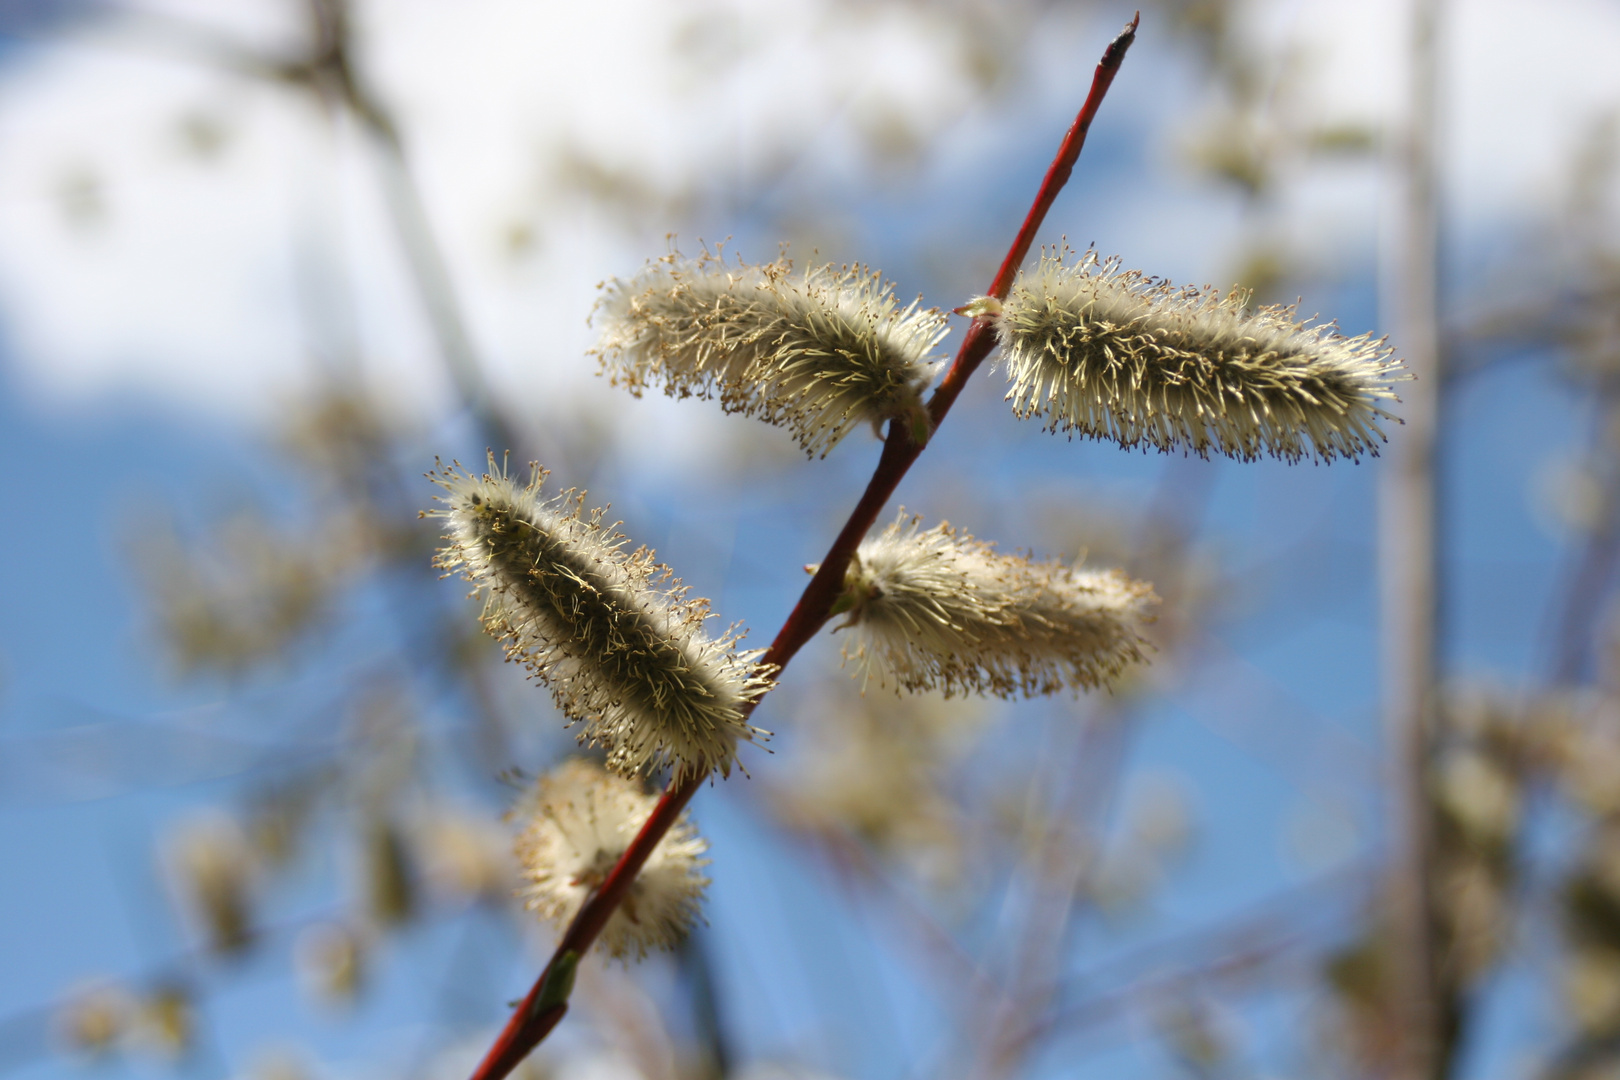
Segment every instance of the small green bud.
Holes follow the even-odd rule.
[[[539,1015],[567,1002],[574,986],[580,954],[568,949],[557,958],[547,975],[531,1011],[531,1017]]]

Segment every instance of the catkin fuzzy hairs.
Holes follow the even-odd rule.
[[[434,564],[471,581],[485,600],[482,618],[486,631],[504,643],[509,658],[527,665],[550,689],[569,721],[583,723],[580,740],[606,747],[610,766],[630,773],[670,766],[678,770],[729,774],[739,742],[756,740],[765,734],[746,721],[751,706],[772,684],[756,653],[741,651],[736,628],[714,639],[704,634],[702,625],[711,617],[706,599],[692,599],[648,548],[626,551],[627,541],[598,510],[584,511],[584,494],[569,491],[544,500],[540,493],[546,474],[536,466],[528,486],[517,486],[490,458],[489,472],[476,476],[451,467],[429,474],[445,491],[442,508],[429,513],[445,521],[446,542]]]
[[[864,677],[908,691],[937,689],[947,694],[985,693],[1003,697],[1035,695],[1104,686],[1129,665],[1143,661],[1150,647],[1141,632],[1157,599],[1149,585],[1131,580],[1118,570],[1092,570],[997,553],[993,546],[943,524],[925,530],[903,511],[894,523],[861,545],[847,572],[839,608],[846,611],[857,644],[846,652]]]
[[[861,266],[818,265],[797,274],[786,257],[762,265],[730,264],[711,254],[692,261],[674,254],[652,261],[633,279],[608,281],[592,318],[601,335],[592,351],[613,381],[638,394],[650,385],[660,385],[669,396],[717,398],[726,411],[754,416],[789,429],[807,453],[823,456],[856,426],[900,419],[910,425],[919,443],[928,439],[928,416],[921,397],[937,366],[933,351],[946,331],[946,314],[914,302],[903,307],[879,275]]]
[[[565,762],[545,776],[515,806],[510,816],[521,826],[515,845],[522,881],[519,894],[525,905],[562,932],[624,853],[654,809],[656,798],[641,791],[635,783],[581,759]],[[602,945],[612,957],[644,956],[650,949],[673,947],[697,919],[702,895],[709,881],[702,873],[707,845],[684,815],[654,849],[601,934]]]
[[[1395,419],[1383,406],[1397,400],[1391,384],[1409,377],[1381,339],[1340,335],[1333,326],[1299,321],[1293,307],[1246,308],[1246,294],[1179,288],[1088,252],[1076,260],[1054,251],[1019,276],[1004,304],[984,300],[973,310],[993,317],[1012,388],[1007,396],[1019,417],[1042,416],[1049,428],[1115,441],[1128,448],[1144,445],[1207,456],[1212,451],[1247,461],[1267,454],[1287,460],[1357,458],[1385,441],[1380,422]]]

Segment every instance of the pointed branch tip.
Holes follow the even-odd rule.
[[[1101,66],[1108,66],[1119,62],[1124,52],[1133,42],[1140,24],[1140,11],[1138,10],[1120,33],[1110,44],[1107,48],[1101,62]]]

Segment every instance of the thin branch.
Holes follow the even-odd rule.
[[[1028,866],[1033,894],[1018,947],[1007,951],[1015,958],[999,1001],[993,1006],[981,1050],[983,1065],[977,1075],[997,1077],[1014,1075],[1029,1044],[1016,1036],[1028,1026],[1026,1017],[1043,1013],[1057,987],[1050,973],[1064,951],[1076,905],[1085,897],[1105,844],[1105,821],[1116,799],[1127,757],[1132,725],[1130,719],[1110,703],[1099,707],[1089,718],[1076,743],[1076,762],[1069,772],[1071,778],[1062,805],[1050,822],[1044,842],[1032,848],[1033,862]]]
[[[856,838],[835,829],[808,834],[839,872],[839,878],[849,896],[854,897],[856,879],[883,895],[891,907],[895,923],[922,948],[940,974],[972,997],[983,997],[993,992],[993,987],[973,959],[925,907],[887,876],[870,851]]]
[[[1299,958],[1307,944],[1323,932],[1300,924],[1331,910],[1331,902],[1371,880],[1370,866],[1358,862],[1262,900],[1238,916],[1155,942],[1047,990],[1047,998],[1072,997],[1076,988],[1110,983],[1117,988],[1093,993],[1030,1018],[1014,1038],[1017,1044],[1027,1045],[1055,1033],[1100,1022],[1128,1006],[1134,1000],[1166,989],[1195,983],[1213,977],[1231,977],[1290,958]],[[1185,964],[1189,956],[1208,952],[1213,942],[1217,955],[1155,979],[1143,974],[1172,961]],[[1315,953],[1304,955],[1306,962],[1316,963]]]
[[[1113,1021],[1146,1002],[1180,998],[1212,985],[1227,986],[1275,973],[1316,972],[1316,957],[1304,948],[1311,940],[1302,934],[1278,932],[1203,965],[1161,976],[1141,979],[1121,988],[1092,996],[1058,1013],[1045,1015],[1018,1034],[1019,1047],[1026,1047],[1043,1038],[1056,1035],[1074,1035],[1083,1030]]]
[[[493,399],[480,361],[467,330],[464,313],[409,162],[399,128],[387,108],[355,72],[352,56],[348,0],[308,0],[315,37],[311,62],[317,92],[331,88],[364,129],[374,145],[385,199],[409,268],[447,370],[461,398],[493,445],[510,448],[516,445],[512,425]]]
[[[1552,643],[1548,682],[1551,688],[1579,683],[1589,672],[1595,625],[1611,592],[1616,568],[1620,563],[1620,470],[1608,464],[1606,446],[1616,413],[1616,395],[1607,385],[1598,393],[1588,456],[1606,463],[1600,498],[1602,517],[1588,532],[1579,554],[1570,560],[1564,572],[1565,586],[1555,607],[1551,605],[1543,619],[1547,629],[1544,634]]]
[[[635,877],[707,776],[693,773],[677,773],[644,826],[596,893],[588,898],[560,940],[550,961],[472,1076],[472,1080],[503,1080],[553,1028],[567,1011],[566,1003],[556,1004],[556,984],[587,951],[617,907]],[[909,423],[891,421],[877,468],[853,512],[761,661],[780,671],[827,621],[854,552],[925,445],[912,440]],[[1096,70],[1090,92],[1047,173],[1028,214],[988,294],[1003,299],[1046,214],[1071,173],[1093,119],[1134,38],[1139,20],[1139,12],[1106,50]],[[936,430],[972,375],[995,345],[989,322],[977,316],[967,331],[950,370],[928,403],[933,426]]]
[[[1382,303],[1414,378],[1403,393],[1405,429],[1380,480],[1380,548],[1385,694],[1385,736],[1389,778],[1388,819],[1392,853],[1388,896],[1390,959],[1389,1005],[1397,1034],[1391,1080],[1444,1080],[1452,1064],[1461,1001],[1442,975],[1433,878],[1433,808],[1428,788],[1437,710],[1439,583],[1436,453],[1442,365],[1438,318],[1437,53],[1439,0],[1412,0],[1410,7],[1410,83],[1407,125],[1393,163],[1398,193],[1395,233],[1382,277]]]
[[[225,70],[306,91],[328,107],[341,107],[353,116],[373,146],[386,206],[445,368],[463,407],[471,413],[489,446],[516,447],[513,425],[494,400],[466,325],[466,320],[440,245],[434,233],[397,124],[389,110],[357,74],[353,63],[348,0],[306,0],[312,34],[308,50],[292,56],[279,56],[239,44],[223,33],[187,20],[148,12],[132,12],[133,26]]]
[[[771,791],[766,781],[758,780],[736,792],[745,806],[771,817],[778,828],[822,859],[832,868],[851,903],[878,896],[889,909],[887,914],[901,935],[915,945],[938,979],[974,998],[985,997],[995,989],[977,962],[922,903],[888,875],[876,854],[857,835],[837,826],[805,823],[784,812],[783,792]],[[857,890],[864,885],[866,893]]]
[[[727,1035],[727,1027],[722,1014],[716,986],[711,950],[706,940],[708,931],[704,926],[695,927],[681,945],[681,960],[691,986],[693,1017],[700,1043],[707,1054],[705,1075],[717,1080],[725,1080],[733,1072],[734,1062]]]

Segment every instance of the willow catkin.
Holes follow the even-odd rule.
[[[846,652],[866,677],[910,691],[937,689],[947,694],[985,693],[1003,697],[1042,695],[1065,689],[1079,690],[1107,684],[1128,665],[1143,660],[1149,646],[1140,633],[1155,599],[1151,587],[1114,570],[1098,571],[997,553],[992,546],[943,523],[926,531],[902,513],[899,519],[860,546],[847,574],[840,608],[847,610],[859,644]]]
[[[525,905],[562,931],[568,926],[586,899],[604,880],[650,816],[657,800],[629,781],[581,759],[566,762],[542,778],[511,813],[522,827],[515,846],[522,882],[519,893]],[[601,944],[613,957],[644,956],[649,949],[673,947],[695,922],[707,880],[701,872],[707,845],[683,815],[658,843],[601,932]]]
[[[610,280],[592,318],[602,332],[593,352],[613,381],[639,395],[648,385],[660,385],[669,396],[717,398],[726,411],[751,415],[788,428],[808,454],[823,456],[856,426],[899,418],[911,424],[918,441],[926,441],[928,420],[921,396],[935,369],[934,349],[946,331],[946,316],[915,301],[903,308],[880,276],[860,266],[816,265],[796,275],[786,257],[764,265],[728,264],[712,256],[689,260],[673,254],[652,262],[630,281]]]
[[[253,943],[254,888],[257,868],[249,840],[236,820],[221,815],[209,814],[189,820],[179,829],[170,846],[171,861],[182,891],[200,925],[206,930],[209,947],[221,954],[241,953]]]
[[[1299,321],[1293,307],[1246,308],[1246,295],[1174,287],[1089,252],[1074,262],[1052,252],[1019,277],[1004,305],[985,300],[976,311],[994,315],[1012,389],[1007,396],[1019,417],[1042,416],[1047,427],[1115,441],[1128,448],[1144,445],[1207,456],[1211,451],[1250,461],[1264,454],[1290,460],[1356,458],[1386,441],[1379,422],[1396,419],[1383,406],[1396,400],[1391,384],[1408,377],[1383,340],[1366,335],[1345,338],[1331,325]]]
[[[58,1036],[68,1049],[89,1058],[98,1058],[113,1052],[128,1035],[132,1017],[137,1007],[135,995],[125,987],[117,984],[94,984],[75,991],[61,1007],[55,1021]]]
[[[486,597],[482,620],[487,631],[505,644],[509,658],[526,664],[550,689],[569,721],[582,723],[581,741],[606,747],[611,766],[632,773],[669,765],[680,771],[729,773],[739,742],[764,735],[745,719],[750,706],[770,685],[769,674],[756,663],[759,653],[738,651],[739,633],[735,628],[714,639],[701,630],[710,615],[707,600],[693,599],[646,547],[625,552],[626,538],[604,521],[604,510],[583,511],[583,495],[571,491],[543,501],[539,493],[546,474],[537,468],[529,485],[520,488],[491,462],[489,472],[477,477],[448,468],[429,475],[447,491],[434,515],[446,520],[446,542],[434,564],[463,574]]]

